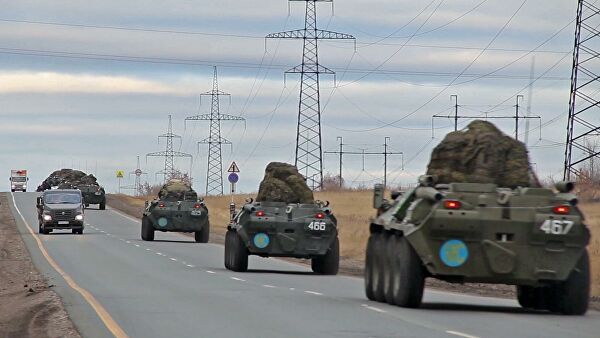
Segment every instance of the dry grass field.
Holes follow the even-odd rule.
[[[341,255],[343,259],[358,260],[363,260],[368,236],[368,229],[369,219],[375,215],[372,206],[372,191],[317,192],[315,196],[318,200],[330,201],[332,209],[338,220]],[[600,203],[582,203],[581,207],[586,217],[587,223],[592,233],[592,239],[589,247],[592,269],[592,292],[594,296],[600,296]],[[224,235],[229,218],[229,210],[230,196],[212,196],[205,199],[210,212],[211,224],[211,231],[217,234]],[[145,198],[141,197],[137,198],[124,195],[117,196],[111,195],[125,203],[141,211],[143,207]],[[238,207],[243,204],[245,199],[254,195],[236,195],[234,199]]]

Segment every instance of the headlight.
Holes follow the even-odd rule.
[[[75,218],[77,221],[83,221],[84,217],[82,214],[78,214],[80,215],[76,215]]]
[[[46,221],[51,221],[52,219],[53,218],[49,215],[43,215],[43,220]]]

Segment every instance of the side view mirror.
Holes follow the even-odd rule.
[[[373,205],[374,208],[377,209],[381,208],[381,207],[384,203],[384,186],[381,184],[376,184],[374,188]]]

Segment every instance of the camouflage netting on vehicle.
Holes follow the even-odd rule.
[[[314,198],[313,193],[307,185],[304,177],[300,174],[295,166],[286,163],[272,162],[266,168],[264,178],[260,185],[258,194],[256,200],[258,202],[274,202],[297,203],[314,203]]]
[[[89,175],[83,172],[78,170],[68,169],[63,169],[52,172],[49,177],[44,180],[37,189],[38,191],[42,191],[50,189],[53,187],[57,187],[60,189],[69,189],[76,188],[83,185],[90,185],[99,186],[97,179],[93,175],[89,174]]]
[[[449,133],[439,145],[433,150],[427,172],[428,175],[436,175],[439,183],[463,182],[480,183],[494,183],[501,187],[515,188],[519,186],[526,187],[540,185],[530,166],[527,149],[524,144],[504,134],[494,125],[486,121],[477,120],[470,123],[466,129]]]
[[[162,187],[158,194],[159,199],[162,200],[178,201],[183,200],[196,200],[198,196],[196,192],[192,188],[189,184],[181,180],[176,179],[172,179],[165,183]]]

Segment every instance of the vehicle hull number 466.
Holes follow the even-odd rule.
[[[320,221],[313,221],[308,225],[308,229],[314,231],[325,231],[326,229],[326,222]]]
[[[568,234],[574,225],[574,221],[562,220],[546,220],[540,227],[541,231],[547,234],[558,235],[564,235]]]

